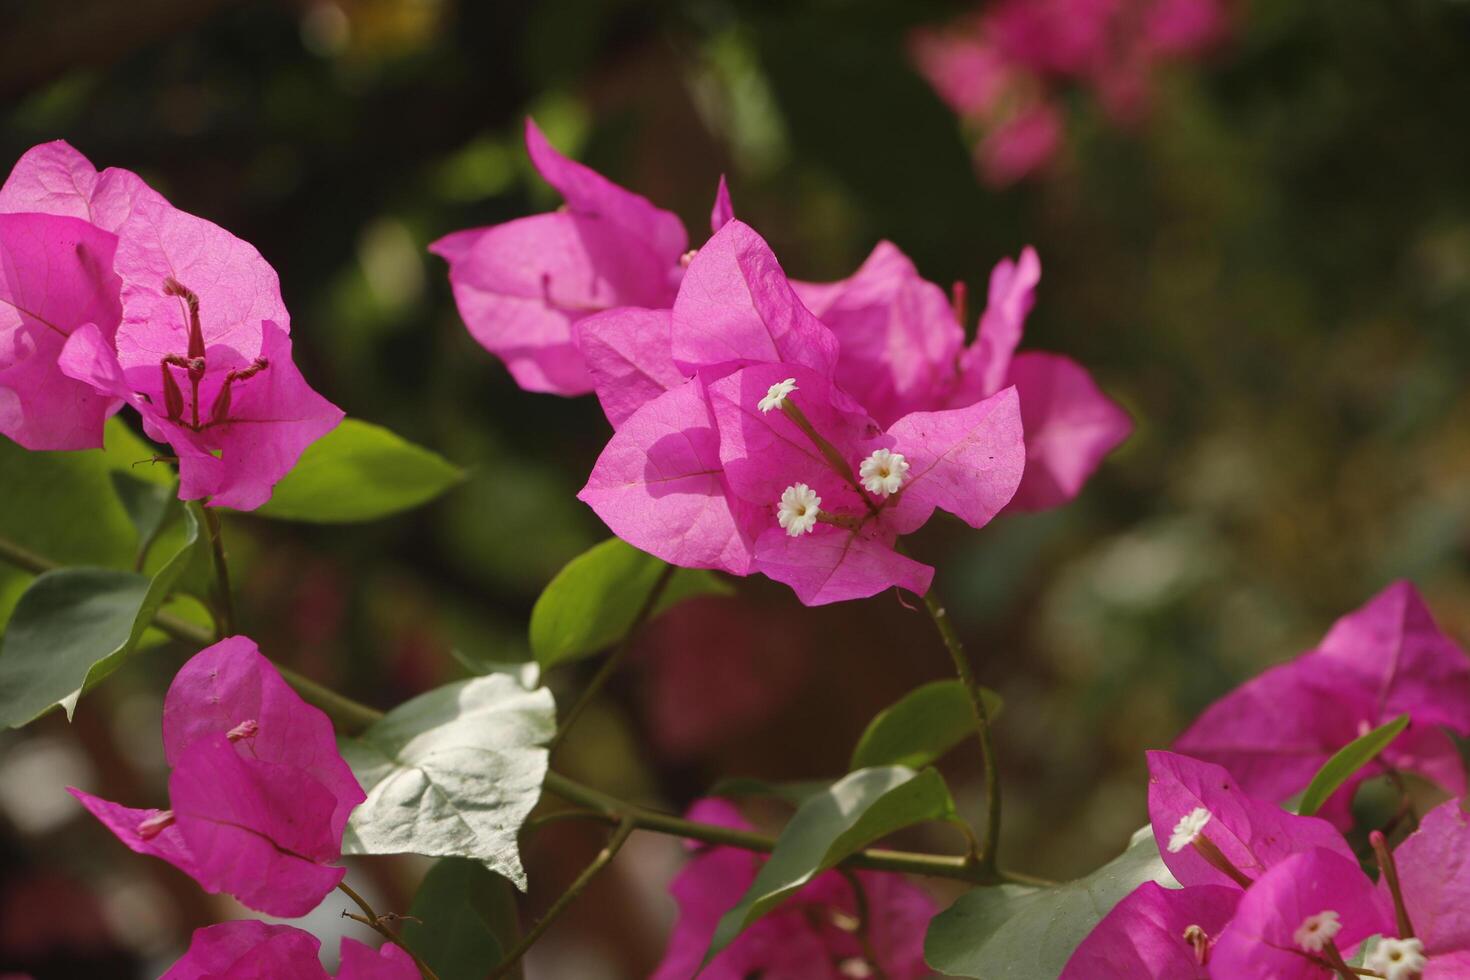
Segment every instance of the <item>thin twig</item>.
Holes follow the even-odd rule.
[[[217,628],[217,638],[221,639],[234,634],[235,615],[227,561],[222,534],[222,526],[219,516],[213,508],[202,506],[209,537],[215,574],[216,602],[218,611]]]
[[[345,911],[343,915],[369,926],[389,941],[403,949],[411,958],[425,980],[438,980],[437,976],[429,966],[391,930],[384,923],[384,917],[378,915],[361,895],[343,881],[338,883],[337,888],[349,897],[362,911],[362,917]]]
[[[631,818],[624,818],[618,825],[604,847],[572,884],[552,905],[491,973],[491,980],[506,976],[559,916],[576,900],[600,871],[610,863],[636,827]]]
[[[987,798],[987,818],[983,842],[976,858],[984,870],[994,872],[997,867],[997,853],[1001,821],[1001,792],[987,709],[960,639],[944,608],[940,605],[932,588],[923,596],[925,607],[936,627],[951,658],[959,679],[970,702],[983,759],[985,786]]]
[[[567,711],[548,747],[549,752],[554,753],[585,709],[595,698],[610,678],[621,666],[631,651],[635,637],[642,626],[651,616],[677,569],[675,565],[665,565],[637,613],[626,634],[614,650],[602,663],[592,679]]]
[[[870,907],[868,902],[865,888],[855,872],[849,869],[839,869],[846,880],[853,894],[857,918],[856,934],[874,980],[887,980],[872,940]]]

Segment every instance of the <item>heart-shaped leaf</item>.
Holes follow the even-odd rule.
[[[518,830],[537,802],[546,773],[549,743],[555,728],[555,705],[548,689],[527,690],[510,674],[489,674],[437,688],[400,705],[358,737],[340,739],[341,752],[367,793],[367,800],[354,811],[343,842],[344,854],[415,853],[430,856],[459,856],[477,859],[524,890],[526,883],[517,845]]]
[[[971,734],[976,726],[971,704],[962,683],[957,680],[942,680],[920,686],[874,717],[855,747],[850,764],[851,770],[884,765],[901,765],[918,768],[932,763]],[[992,691],[982,688],[980,693],[989,718],[993,721],[1001,709],[1001,698]]]

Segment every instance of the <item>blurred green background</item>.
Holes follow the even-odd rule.
[[[135,169],[174,201],[252,241],[279,271],[304,374],[334,402],[469,467],[469,482],[424,510],[376,525],[325,529],[240,517],[229,522],[244,627],[269,654],[381,707],[463,673],[457,659],[524,659],[529,605],[559,566],[607,533],[575,497],[609,431],[595,402],[524,394],[463,329],[429,240],[556,206],[521,151],[520,120],[530,112],[560,147],[680,215],[700,242],[718,175],[728,173],[737,212],[768,237],[790,275],[812,280],[848,275],[880,237],[896,241],[935,282],[962,280],[980,297],[993,262],[1034,243],[1045,270],[1024,346],[1073,355],[1136,417],[1137,431],[1069,508],[971,531],[938,522],[915,544],[967,638],[982,679],[1006,698],[998,732],[1006,794],[1005,860],[1043,876],[1075,876],[1116,853],[1144,817],[1142,749],[1166,744],[1200,708],[1242,679],[1313,644],[1331,622],[1396,577],[1413,577],[1448,631],[1470,636],[1470,2],[1452,0],[1237,5],[1234,39],[1207,62],[1160,76],[1150,119],[1119,131],[1083,96],[1069,99],[1066,151],[1049,174],[1000,193],[976,182],[958,123],[905,62],[906,32],[964,10],[942,2],[736,2],[357,0],[243,3],[199,0],[9,0],[0,10],[0,168],[37,142],[65,137],[97,163]],[[811,612],[765,580],[747,580],[733,598],[698,599],[647,629],[637,658],[568,742],[558,767],[599,786],[679,810],[725,774],[780,779],[839,775],[866,720],[913,685],[946,675],[948,661],[925,619],[890,596]],[[60,792],[71,781],[142,806],[163,792],[157,713],[167,679],[189,651],[169,649],[140,661],[85,703],[72,728],[57,717],[0,737],[0,968],[29,968],[39,978],[153,976],[183,948],[190,928],[244,911],[200,893],[169,868],[125,852]],[[529,977],[644,977],[658,959],[673,907],[663,892],[678,863],[677,843],[640,837],[529,959]],[[527,845],[534,915],[600,846],[599,831],[559,824]],[[423,862],[381,858],[352,865],[387,908],[405,909]],[[978,762],[966,744],[944,764],[964,810],[979,814]],[[587,663],[550,678],[564,695],[590,676]],[[314,921],[326,934],[341,928],[331,901]],[[904,844],[954,847],[941,830]]]

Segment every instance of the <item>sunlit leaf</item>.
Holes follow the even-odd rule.
[[[901,765],[918,768],[932,763],[975,731],[975,721],[970,702],[962,683],[957,680],[942,680],[919,686],[873,718],[855,748],[849,766],[852,770],[883,765]],[[1002,706],[1001,698],[992,691],[982,688],[981,696],[989,718],[993,721]]]

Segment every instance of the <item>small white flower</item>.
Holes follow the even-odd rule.
[[[1339,913],[1333,910],[1325,910],[1307,918],[1295,932],[1292,938],[1298,947],[1308,952],[1315,953],[1320,952],[1335,936],[1341,928]]]
[[[860,463],[859,473],[864,487],[871,493],[887,497],[898,491],[902,485],[911,466],[902,454],[892,452],[887,449],[877,449]]]
[[[1422,941],[1417,938],[1401,939],[1383,938],[1363,962],[1365,967],[1384,976],[1389,980],[1407,980],[1422,973],[1427,965],[1428,959],[1424,954]]]
[[[798,389],[794,378],[789,378],[771,385],[766,396],[759,401],[758,408],[763,413],[767,413],[773,409],[781,408],[787,396]]]
[[[781,497],[778,508],[778,522],[793,538],[812,531],[817,521],[821,499],[809,486],[803,483],[798,483],[786,488]]]
[[[1174,829],[1168,844],[1169,853],[1177,853],[1190,845],[1200,834],[1211,818],[1211,814],[1207,809],[1200,807],[1193,810],[1181,818]]]

